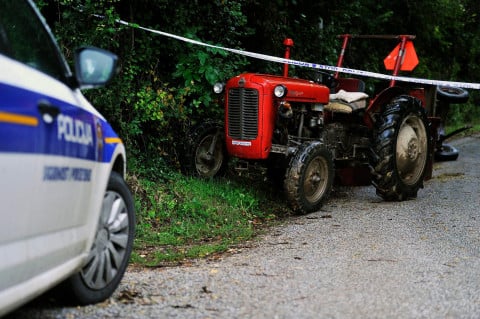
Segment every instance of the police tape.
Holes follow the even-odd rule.
[[[458,87],[468,89],[473,89],[480,90],[480,83],[475,83],[448,81],[434,80],[401,76],[395,76],[355,69],[332,66],[283,58],[257,53],[214,45],[195,40],[165,32],[144,27],[121,20],[117,20],[117,23],[139,29],[185,42],[201,46],[213,48],[249,57],[267,61],[292,65],[296,66],[305,67],[321,70],[350,74],[364,77],[368,77],[387,80],[392,80],[404,82],[425,84],[438,86],[453,87]]]

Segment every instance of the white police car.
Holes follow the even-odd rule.
[[[0,5],[0,264],[0,316],[8,312],[62,282],[69,295],[80,304],[95,303],[108,298],[117,287],[126,269],[132,248],[135,222],[133,198],[124,180],[126,159],[124,145],[104,118],[83,96],[79,89],[101,86],[110,79],[116,67],[116,55],[93,47],[78,50],[75,59],[75,74],[71,73],[48,27],[31,1],[21,0],[1,0]]]

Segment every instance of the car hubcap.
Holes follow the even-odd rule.
[[[117,273],[125,257],[129,233],[129,225],[127,208],[123,199],[117,192],[111,191],[107,191],[103,200],[99,224],[96,236],[86,264],[82,270],[81,275],[87,286],[93,289],[102,289],[111,282]]]

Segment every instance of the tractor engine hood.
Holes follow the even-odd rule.
[[[252,73],[245,73],[230,79],[227,83],[227,88],[238,87],[246,87],[259,86],[263,87],[263,94],[272,94],[275,87],[279,85],[284,85],[287,89],[287,95],[283,98],[289,101],[294,102],[320,103],[327,104],[329,101],[329,97],[330,91],[328,87],[324,85],[315,83],[312,81],[302,79],[264,74]]]

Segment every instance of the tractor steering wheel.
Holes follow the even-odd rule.
[[[335,88],[337,85],[337,81],[332,74],[331,74],[327,72],[315,70],[310,70],[306,71],[303,71],[302,74],[306,79],[312,81],[316,83],[325,85],[326,86],[331,89]]]

